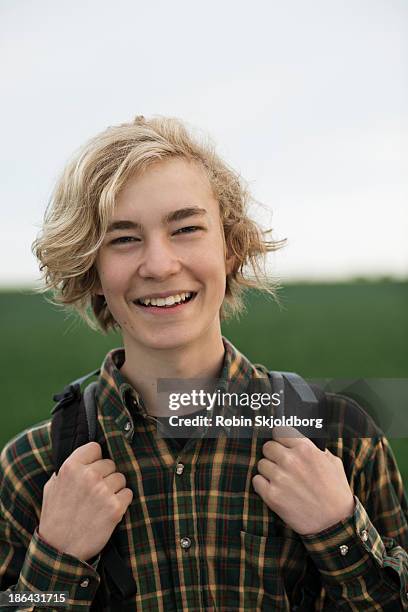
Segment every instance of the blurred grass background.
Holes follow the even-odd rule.
[[[332,377],[343,378],[375,377],[384,378],[408,378],[408,354],[407,350],[408,328],[407,306],[408,302],[408,283],[391,281],[366,282],[361,281],[332,284],[288,284],[279,292],[281,307],[262,294],[250,293],[247,298],[247,312],[241,318],[223,325],[223,334],[253,362],[263,363],[271,369],[295,371],[305,377],[316,378]],[[0,354],[2,377],[2,409],[0,415],[0,447],[21,430],[48,417],[52,404],[52,395],[63,388],[66,383],[100,366],[106,352],[111,348],[121,345],[120,336],[114,333],[104,336],[89,329],[81,322],[49,303],[41,296],[23,291],[0,291],[0,329],[3,349]],[[408,439],[390,440],[406,484],[408,476]]]

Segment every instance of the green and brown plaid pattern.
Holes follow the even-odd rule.
[[[137,595],[123,609],[150,612],[223,612],[292,610],[301,597],[303,578],[311,558],[317,570],[317,591],[314,610],[334,610],[337,604],[343,610],[407,610],[408,543],[407,506],[400,475],[387,440],[383,438],[343,438],[337,415],[341,414],[348,400],[332,394],[327,397],[330,426],[329,450],[342,458],[351,487],[356,497],[356,511],[352,517],[314,536],[300,537],[270,511],[253,489],[252,484],[265,440],[255,435],[251,438],[226,437],[190,439],[182,449],[157,435],[155,418],[146,414],[142,400],[122,376],[119,369],[123,359],[123,350],[119,349],[108,354],[104,362],[97,389],[99,421],[110,455],[134,492],[133,501],[118,528],[116,542],[120,553],[131,569],[137,585]],[[28,429],[9,442],[1,454],[0,525],[0,576],[2,589],[54,591],[69,591],[70,610],[89,610],[100,581],[96,561],[93,566],[58,551],[39,538],[36,528],[39,521],[43,487],[53,471],[50,446],[50,421],[45,421]],[[245,392],[253,378],[266,377],[266,368],[252,364],[224,337],[225,356],[221,379],[225,389]]]

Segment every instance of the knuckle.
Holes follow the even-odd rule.
[[[112,519],[116,519],[120,511],[121,510],[119,501],[116,496],[117,495],[111,495],[108,500],[107,505],[107,511],[111,517]]]
[[[257,466],[258,471],[261,472],[264,470],[267,460],[263,458],[258,461]]]
[[[94,441],[85,443],[79,446],[73,451],[72,455],[82,462],[86,462],[90,460],[90,459],[95,460],[100,459],[102,455],[102,452],[100,444]]]
[[[71,459],[71,457],[68,457],[61,466],[59,470],[58,474],[62,479],[69,478],[73,475],[75,471],[75,467],[74,463]]]
[[[93,454],[97,455],[98,457],[102,457],[102,451],[101,447],[99,443],[95,441],[88,442],[86,446],[91,450]]]
[[[296,455],[293,454],[288,452],[283,455],[281,459],[281,465],[286,469],[290,469],[297,466],[298,463]]]
[[[84,474],[84,481],[88,486],[92,486],[96,484],[100,484],[103,480],[101,475],[99,473],[91,464],[85,471]]]
[[[108,488],[105,481],[102,478],[96,482],[93,482],[93,486],[92,488],[93,494],[98,495],[103,497],[107,495],[109,492]]]
[[[278,486],[281,484],[282,480],[283,472],[279,469],[276,470],[275,469],[272,475],[271,474],[270,482],[272,482],[276,485]]]
[[[313,452],[313,443],[309,442],[311,441],[307,439],[302,439],[297,447],[298,453],[303,457],[310,457]]]
[[[105,459],[104,461],[106,466],[110,469],[116,470],[116,466],[115,462],[111,459]]]
[[[329,449],[325,449],[325,451],[324,453],[328,460],[334,463],[342,462],[342,459],[337,455],[331,452],[330,451]]]
[[[121,520],[125,512],[125,508],[120,507],[117,510],[113,515],[113,519],[115,523],[119,523]]]
[[[122,473],[118,473],[117,480],[118,478],[119,483],[121,486],[121,488],[125,488],[126,486],[126,478]]]

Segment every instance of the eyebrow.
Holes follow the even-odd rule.
[[[186,207],[170,212],[163,217],[162,222],[165,225],[175,221],[179,221],[194,216],[202,216],[207,214],[207,210],[202,208],[192,206],[194,207]],[[119,230],[136,230],[140,231],[144,228],[140,223],[129,220],[118,220],[109,224],[107,231],[107,233]]]

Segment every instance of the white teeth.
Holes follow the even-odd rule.
[[[165,298],[144,298],[139,300],[139,302],[147,306],[151,305],[154,306],[171,306],[177,303],[182,303],[193,294],[190,292],[182,292],[182,293],[169,296]]]

